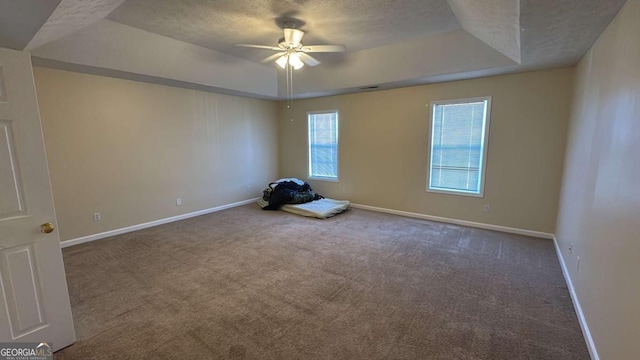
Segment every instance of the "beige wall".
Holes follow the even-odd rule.
[[[364,93],[294,101],[292,109],[287,109],[284,103],[280,103],[280,176],[307,179],[307,127],[306,112],[311,111],[338,109],[340,113],[339,156],[339,183],[309,181],[317,192],[329,197],[350,200],[354,203],[443,217],[551,233],[555,231],[556,218],[574,69],[566,68],[554,70],[534,72]],[[484,198],[449,195],[426,192],[429,108],[430,101],[492,95],[492,111]],[[490,204],[490,213],[483,213],[483,204]]]
[[[66,240],[227,204],[259,196],[264,185],[277,176],[277,108],[274,102],[264,101],[43,68],[35,68],[34,72],[61,239]],[[93,212],[101,212],[102,221],[93,222]],[[182,197],[183,206],[176,206],[176,197]]]
[[[640,283],[637,278],[640,273],[640,43],[640,0],[629,0],[618,15],[579,64],[576,78],[575,99],[572,113],[557,229],[557,239],[600,358],[622,360],[638,359],[640,355]],[[567,249],[572,242],[575,246],[571,255]],[[577,257],[581,257],[579,272],[577,266]]]

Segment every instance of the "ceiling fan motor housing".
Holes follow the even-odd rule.
[[[300,30],[293,28],[285,28],[284,31],[284,41],[286,46],[291,48],[293,47],[297,47],[301,46],[301,42],[304,35],[304,32]]]

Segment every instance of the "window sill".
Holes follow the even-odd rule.
[[[479,193],[475,193],[460,191],[440,189],[431,189],[427,188],[426,190],[427,192],[443,194],[448,195],[454,195],[470,197],[484,198],[484,196],[483,192]]]
[[[320,177],[313,177],[309,176],[308,179],[309,180],[314,180],[330,182],[334,182],[336,183],[340,181],[336,178]]]

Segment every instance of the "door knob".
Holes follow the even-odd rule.
[[[45,223],[41,225],[40,226],[41,233],[42,232],[47,234],[53,232],[54,228],[54,225],[51,223]]]

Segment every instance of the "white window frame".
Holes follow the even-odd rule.
[[[339,110],[322,110],[320,111],[313,111],[307,112],[307,153],[308,165],[307,178],[309,179],[332,182],[339,182],[339,155],[340,121]],[[336,118],[336,178],[331,177],[315,176],[312,175],[311,152],[311,135],[310,131],[311,121],[311,115],[324,114],[334,114],[335,112]]]
[[[464,196],[477,197],[484,198],[486,170],[488,146],[489,142],[489,134],[491,114],[491,108],[492,96],[486,96],[484,97],[477,97],[471,98],[431,101],[430,104],[429,133],[428,140],[428,149],[429,153],[427,167],[427,176],[426,191],[436,193]],[[433,153],[432,145],[434,130],[434,119],[435,113],[434,109],[436,105],[448,105],[470,103],[487,101],[483,129],[483,136],[482,153],[480,167],[480,184],[479,193],[461,190],[447,190],[439,188],[431,188],[431,168]]]

